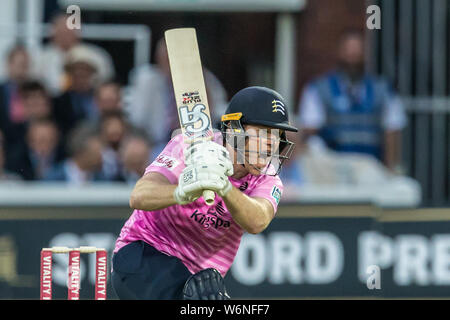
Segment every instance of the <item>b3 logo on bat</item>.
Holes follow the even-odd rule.
[[[179,108],[179,112],[181,125],[185,128],[186,132],[189,136],[204,132],[208,130],[210,126],[210,119],[208,115],[204,111],[206,108],[206,106],[202,104],[198,104],[193,107],[190,112],[187,106],[183,106]],[[202,123],[198,127],[194,126],[198,123]]]

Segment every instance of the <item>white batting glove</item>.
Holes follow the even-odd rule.
[[[216,192],[219,196],[223,197],[231,190],[232,186],[227,175],[224,174],[224,168],[217,164],[195,164],[187,166],[182,172],[179,178],[179,183],[174,193],[174,197],[177,203],[182,205],[193,202],[201,196],[204,190],[210,190]]]
[[[196,164],[201,164],[205,165],[212,164],[216,164],[223,168],[223,173],[227,176],[231,176],[233,173],[233,166],[228,150],[224,147],[212,141],[202,141],[204,142],[199,142],[189,147],[185,152],[185,162],[186,166]]]

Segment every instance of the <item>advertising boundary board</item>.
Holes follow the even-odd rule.
[[[450,296],[450,209],[382,209],[366,204],[338,205],[292,205],[281,206],[276,218],[262,234],[244,236],[233,266],[225,278],[231,294],[234,298],[251,299],[342,299],[358,298],[369,299],[398,298],[446,298]],[[128,207],[79,206],[49,207],[0,207],[0,298],[38,299],[39,251],[42,247],[64,245],[76,247],[86,245],[106,248],[110,257],[118,233],[131,212]],[[82,277],[80,299],[91,299],[93,294],[93,260],[82,258]],[[55,262],[55,299],[65,299],[67,290],[65,282],[66,271],[63,258]],[[116,297],[108,284],[108,300]],[[376,277],[376,267],[379,267],[379,278]]]

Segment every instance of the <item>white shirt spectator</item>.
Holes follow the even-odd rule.
[[[300,100],[298,117],[297,121],[301,128],[315,129],[319,129],[325,125],[326,121],[326,114],[325,107],[318,93],[317,89],[313,86],[309,85],[305,89]],[[406,126],[407,120],[405,112],[401,101],[398,96],[393,96],[384,100],[387,102],[383,105],[382,120],[382,128],[389,131],[401,130]]]
[[[33,75],[42,81],[52,96],[56,96],[66,89],[67,81],[64,67],[68,51],[64,51],[51,43],[50,43],[44,47],[34,62],[33,69]],[[102,48],[92,44],[85,43],[81,43],[75,46],[85,46],[96,54],[95,61],[97,62],[98,78],[97,80],[101,82],[111,79],[115,74],[114,66],[111,56]]]

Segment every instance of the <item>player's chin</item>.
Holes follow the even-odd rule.
[[[258,176],[261,175],[264,168],[264,167],[259,168],[258,166],[250,164],[246,164],[246,168],[249,173],[254,176]]]

